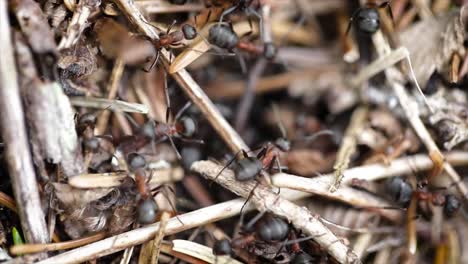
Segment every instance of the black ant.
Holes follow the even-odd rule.
[[[146,166],[146,161],[144,157],[136,153],[132,153],[128,155],[127,160],[128,166],[130,171],[134,173],[135,177],[135,182],[139,195],[138,199],[137,212],[137,219],[140,224],[148,224],[153,223],[156,219],[157,215],[158,207],[152,196],[148,183],[150,179],[147,178],[145,170]]]
[[[212,26],[209,31],[208,40],[209,43],[219,48],[224,49],[231,51],[237,48],[252,54],[261,55],[268,60],[272,60],[276,56],[277,50],[273,43],[265,43],[263,47],[254,44],[250,42],[240,40],[240,39],[234,31],[232,27],[225,24],[219,23]]]
[[[169,0],[170,3],[176,5],[183,5],[187,3],[187,0]]]
[[[412,186],[407,182],[401,178],[398,177],[390,179],[386,182],[386,187],[389,193],[394,199],[395,201],[404,206],[407,206],[413,198],[422,201],[426,201],[431,203],[436,206],[443,206],[444,213],[447,217],[451,217],[455,215],[461,206],[460,200],[455,196],[451,194],[447,194],[445,195],[440,192],[431,192],[426,190],[422,190],[423,186],[419,186],[419,190],[413,190]]]
[[[279,217],[270,214],[266,215],[264,211],[255,217],[243,228],[249,234],[239,236],[231,241],[224,239],[215,241],[213,248],[213,254],[216,256],[232,255],[232,248],[243,248],[255,241],[260,240],[267,243],[275,243],[283,241],[286,239],[290,231],[289,224]],[[255,232],[253,230],[255,224]]]
[[[144,225],[154,223],[157,217],[158,212],[159,208],[153,198],[165,185],[162,185],[150,190],[149,183],[152,177],[152,173],[148,178],[145,170],[147,164],[145,157],[137,153],[132,153],[128,155],[127,160],[128,166],[130,171],[134,173],[135,177],[135,182],[138,193],[137,201],[137,219],[139,223]],[[175,207],[174,207],[170,201],[169,203],[175,212]],[[183,224],[180,219],[178,220]]]
[[[159,138],[158,142],[168,139],[175,151],[178,159],[182,158],[174,143],[173,138],[177,138],[181,140],[186,142],[190,142],[200,144],[204,144],[203,140],[191,139],[197,130],[197,126],[195,120],[187,116],[183,116],[183,114],[191,105],[190,101],[183,107],[179,110],[175,117],[173,122],[169,122],[169,115],[166,115],[166,123],[159,122],[155,123],[154,131],[155,137]]]
[[[351,28],[351,25],[354,24],[359,32],[366,34],[373,34],[379,30],[380,26],[380,19],[378,9],[383,8],[388,8],[390,16],[393,22],[393,14],[390,5],[390,1],[386,1],[378,5],[375,3],[367,3],[365,7],[359,8],[354,12],[347,27],[346,34],[348,34]]]

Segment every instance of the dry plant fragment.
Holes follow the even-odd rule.
[[[349,125],[346,131],[341,145],[337,155],[337,159],[334,166],[335,181],[330,187],[330,192],[334,192],[338,189],[343,178],[343,171],[348,168],[351,160],[352,155],[355,153],[357,145],[357,137],[361,132],[364,126],[364,123],[367,119],[368,111],[367,107],[363,106],[364,107],[360,107],[354,111]]]
[[[460,176],[456,172],[450,164],[445,161],[443,155],[432,138],[429,132],[420,118],[417,103],[410,96],[400,82],[402,78],[401,74],[395,68],[391,67],[386,69],[385,72],[387,79],[398,99],[401,107],[402,107],[409,122],[429,152],[429,155],[434,163],[434,167],[429,177],[437,176],[444,169],[457,187],[458,190],[464,199],[468,199],[468,190],[464,183],[460,180]],[[390,48],[380,30],[373,35],[373,41],[379,55],[380,56],[390,53]]]
[[[99,0],[80,0],[78,4],[75,7],[73,11],[74,13],[69,25],[68,26],[67,31],[62,38],[61,42],[58,46],[59,49],[66,49],[70,48],[77,43],[82,34],[84,30],[89,24],[88,19],[92,13],[98,11],[99,6],[102,2]]]
[[[0,1],[0,49],[3,53],[0,57],[0,113],[0,121],[2,133],[2,138],[6,147],[5,151],[6,159],[8,166],[22,226],[24,236],[28,242],[35,243],[44,243],[48,242],[49,236],[47,232],[44,213],[42,212],[37,185],[36,178],[29,149],[24,119],[17,80],[17,73],[15,64],[8,12],[7,1]]]
[[[217,177],[219,171],[221,171],[223,167],[215,164],[209,161],[198,161],[192,165],[192,169],[210,180],[217,178],[216,181],[227,189],[241,196],[246,198],[250,196],[250,201],[253,202],[259,211],[269,211],[276,215],[284,217],[289,221],[297,228],[311,236],[315,236],[314,240],[319,244],[332,256],[340,263],[358,263],[360,261],[351,249],[349,248],[313,215],[306,209],[298,206],[285,199],[280,197],[267,188],[252,181],[243,183],[236,181],[232,171],[226,170]]]

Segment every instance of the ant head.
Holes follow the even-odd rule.
[[[170,0],[169,2],[172,4],[179,5],[183,5],[187,3],[187,0]]]
[[[273,43],[269,42],[264,44],[263,56],[268,60],[270,60],[270,61],[274,59],[277,53],[277,49],[275,45]]]
[[[288,152],[290,150],[291,146],[291,144],[287,139],[283,138],[277,138],[274,144],[280,149],[280,150],[284,152]]]
[[[185,39],[190,40],[194,39],[198,34],[196,28],[193,26],[189,24],[184,24],[182,27],[182,31],[185,38]]]
[[[289,263],[296,264],[301,264],[316,263],[317,260],[313,258],[313,257],[306,253],[302,251],[299,251],[301,252],[295,254],[291,260],[291,262]]]
[[[84,145],[85,149],[94,153],[95,153],[99,150],[100,144],[100,142],[98,138],[96,137],[92,137],[92,138],[84,140]]]
[[[386,181],[386,188],[389,193],[394,201],[401,205],[405,205],[409,203],[411,199],[413,191],[413,190],[410,184],[402,179],[403,178],[395,177]]]
[[[260,172],[263,168],[263,164],[262,163],[258,158],[254,157],[246,157],[237,161],[234,165],[235,176],[236,180],[241,181],[246,181],[254,179]]]
[[[239,42],[239,38],[235,32],[233,31],[231,27],[225,24],[221,24],[219,23],[212,26],[211,27],[209,31],[208,40],[209,43],[218,47],[230,50],[234,49]]]
[[[192,137],[196,131],[196,124],[194,120],[192,118],[188,117],[182,117],[181,119],[180,117],[180,122],[182,125],[182,131],[179,133],[185,137]]]
[[[154,223],[156,219],[157,215],[158,207],[156,203],[152,197],[150,197],[140,202],[137,208],[137,219],[139,223],[144,225]]]
[[[155,135],[155,122],[151,120],[151,121],[146,122],[140,129],[141,133],[146,137],[149,138],[154,139]]]
[[[262,219],[258,224],[258,228],[257,230],[259,238],[266,242],[283,241],[288,236],[289,232],[289,224],[281,218],[274,216],[268,215]]]
[[[129,167],[130,171],[136,171],[136,170],[144,168],[146,166],[146,162],[145,158],[141,155],[137,153],[132,153],[128,155],[127,160]]]
[[[359,31],[365,33],[372,34],[378,31],[380,26],[380,20],[378,10],[375,8],[362,8],[362,9],[358,11],[356,19],[357,27]]]
[[[86,113],[86,114],[81,115],[78,120],[78,125],[85,126],[94,126],[96,122],[96,117],[95,115],[90,113]]]
[[[227,239],[221,239],[223,240],[218,240],[214,243],[213,248],[213,254],[216,256],[231,255],[232,251],[232,249],[230,241]]]
[[[461,203],[457,197],[453,195],[449,194],[445,196],[445,201],[444,212],[447,217],[451,217],[455,215],[458,211],[461,206]]]

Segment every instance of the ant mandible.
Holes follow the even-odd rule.
[[[353,23],[359,32],[366,34],[373,34],[379,30],[380,26],[380,19],[378,9],[383,8],[388,8],[390,16],[393,22],[393,13],[390,6],[390,1],[385,1],[378,5],[375,3],[367,3],[365,7],[361,7],[356,10],[351,17],[346,31],[346,36],[349,32]]]

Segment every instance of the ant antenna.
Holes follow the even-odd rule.
[[[226,168],[230,166],[236,159],[239,153],[243,152],[244,154],[245,152],[245,150],[242,150],[238,151],[230,161],[222,168],[220,172],[218,172],[218,173],[210,184],[210,187],[212,183],[216,181],[216,180]]]
[[[297,140],[295,140],[296,142],[299,141],[303,141],[310,142],[315,140],[319,137],[324,136],[329,136],[333,137],[335,134],[336,133],[332,130],[326,129],[327,130],[322,130],[315,133],[309,136],[307,136]]]
[[[286,139],[287,137],[286,129],[285,128],[281,118],[280,115],[278,107],[274,102],[272,105],[272,107],[274,114],[276,123],[277,121],[278,127],[279,129],[282,137]]]

